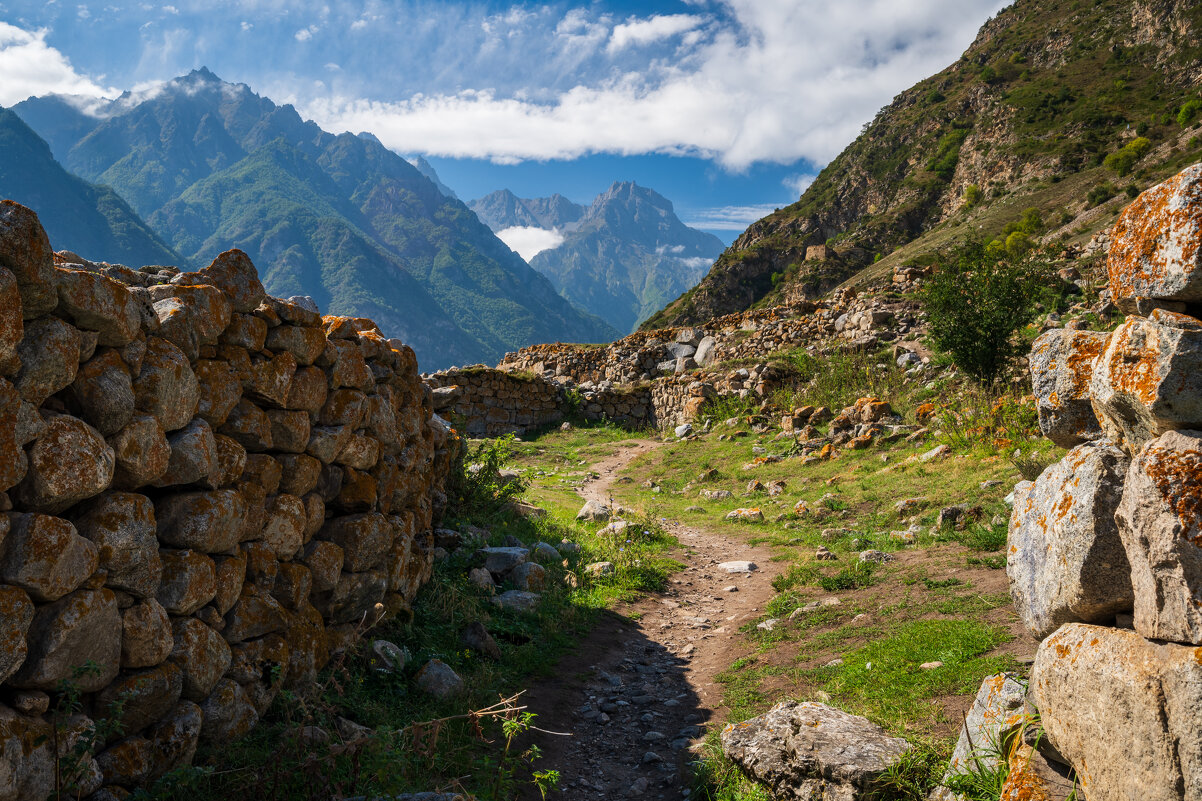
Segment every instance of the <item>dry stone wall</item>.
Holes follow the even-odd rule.
[[[1055,330],[1036,340],[1031,362],[1041,425],[1047,436],[1073,450],[1034,481],[1017,487],[1009,535],[1008,575],[1019,616],[1041,643],[1032,672],[1029,695],[1046,732],[1045,757],[1074,767],[1084,796],[1094,801],[1109,799],[1202,800],[1202,438],[1202,291],[1198,276],[1202,239],[1202,165],[1196,165],[1138,197],[1114,225],[1107,267],[1114,302],[1131,315],[1114,333]]]
[[[33,211],[3,200],[0,216],[0,801],[43,799],[52,791],[55,757],[47,712],[62,681],[71,680],[83,694],[83,710],[70,720],[64,751],[120,698],[122,733],[102,743],[74,778],[85,796],[107,785],[115,796],[190,760],[199,741],[225,741],[250,729],[282,688],[303,687],[366,619],[404,612],[432,570],[432,528],[446,499],[441,488],[459,440],[435,417],[412,350],[383,336],[369,320],[321,316],[310,300],[267,298],[252,263],[241,251],[227,251],[200,272],[92,264],[71,253],[54,253]]]

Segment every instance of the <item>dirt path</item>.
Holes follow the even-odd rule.
[[[749,650],[737,630],[755,617],[774,594],[770,581],[782,570],[782,563],[769,561],[770,548],[749,546],[732,537],[668,520],[664,525],[682,544],[673,555],[687,567],[674,576],[668,591],[619,608],[616,614],[607,614],[574,651],[560,662],[553,678],[531,688],[526,699],[540,729],[571,734],[567,737],[540,735],[536,741],[545,754],[538,767],[558,769],[561,774],[560,790],[549,797],[568,799],[687,798],[685,764],[694,758],[689,748],[704,737],[706,723],[723,720],[722,689],[714,677]],[[659,444],[649,441],[639,441],[592,466],[601,477],[587,481],[579,491],[584,498],[608,503],[619,469]],[[718,565],[730,561],[752,561],[757,570],[731,574]]]

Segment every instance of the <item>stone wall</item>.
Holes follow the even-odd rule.
[[[1202,800],[1202,436],[1202,164],[1142,193],[1121,215],[1113,230],[1107,267],[1114,302],[1131,315],[1112,333],[1054,330],[1037,339],[1030,359],[1042,430],[1054,441],[1072,449],[1061,461],[1016,489],[1009,535],[1008,575],[1018,616],[1041,642],[1032,672],[1029,695],[1047,735],[1041,747],[1047,760],[1071,764],[1088,799]]]
[[[102,743],[75,778],[84,795],[110,785],[115,797],[191,759],[199,741],[224,742],[250,729],[282,688],[303,687],[364,622],[404,611],[431,571],[431,531],[445,500],[441,489],[458,439],[432,415],[431,394],[421,381],[412,349],[384,338],[369,320],[320,316],[310,300],[267,298],[253,266],[241,251],[228,251],[199,272],[90,264],[72,253],[54,254],[34,213],[8,200],[0,204],[0,642],[0,801],[43,799],[52,791],[54,756],[48,712],[61,681],[74,680],[84,701],[60,746],[64,751],[120,698],[122,734]]]
[[[539,375],[477,366],[440,372],[426,377],[426,382],[433,390],[435,411],[469,436],[490,437],[532,430],[563,421],[565,405],[564,393],[561,387]]]

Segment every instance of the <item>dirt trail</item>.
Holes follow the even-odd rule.
[[[545,754],[538,767],[560,770],[560,790],[549,797],[569,799],[686,798],[687,774],[683,766],[694,757],[689,747],[702,739],[706,722],[723,720],[722,689],[714,677],[749,649],[737,629],[758,615],[774,593],[770,582],[783,568],[780,562],[770,562],[770,548],[752,547],[733,537],[668,520],[663,524],[682,544],[673,555],[687,567],[674,576],[667,591],[621,607],[605,617],[557,667],[552,678],[531,688],[526,699],[540,729],[571,734],[567,737],[540,735],[536,741]],[[619,469],[659,444],[641,439],[592,466],[600,477],[588,480],[579,491],[584,498],[608,503]],[[732,574],[717,566],[725,561],[753,561],[758,570]]]

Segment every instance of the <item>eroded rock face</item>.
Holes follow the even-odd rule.
[[[1044,638],[1064,622],[1107,622],[1119,613],[1131,611],[1134,600],[1127,554],[1114,519],[1128,465],[1127,455],[1105,440],[1076,446],[1060,462],[1047,468],[1031,486],[1016,491],[1008,541],[1007,570],[1013,602],[1023,623],[1036,638]]]
[[[766,786],[775,797],[819,801],[851,801],[872,790],[884,771],[911,747],[904,739],[891,737],[881,728],[864,719],[818,703],[781,702],[763,715],[742,723],[726,726],[721,735],[723,752],[749,778]]]
[[[1202,165],[1193,165],[1166,181],[1143,192],[1122,213],[1112,229],[1107,265],[1111,291],[1118,305],[1125,311],[1134,311],[1134,299],[1147,298],[1179,302],[1202,302],[1202,169]]]
[[[1052,329],[1041,335],[1033,344],[1030,356],[1030,367],[1040,427],[1043,434],[1057,444],[1070,448],[1085,441],[1101,438],[1102,432],[1089,397],[1089,389],[1095,361],[1106,345],[1109,335],[1105,333],[1064,329]]]
[[[1112,333],[1106,348],[1098,358],[1091,378],[1090,393],[1093,405],[1106,437],[1133,454],[1147,441],[1169,430],[1180,428],[1202,428],[1202,322],[1188,316],[1156,309],[1150,318],[1130,318]]]
[[[1134,798],[1149,801],[1196,801],[1202,797],[1202,739],[1198,735],[1198,711],[1202,706],[1202,666],[1195,647],[1150,642],[1134,632],[1083,624],[1067,624],[1041,643],[1031,677],[1031,691],[1049,742],[1075,767],[1083,792],[1089,799]]]
[[[1120,503],[1115,516],[1131,567],[1131,580],[1135,590],[1134,623],[1137,631],[1145,637],[1202,645],[1202,546],[1202,439],[1202,431],[1172,431],[1148,442],[1131,463]]]

